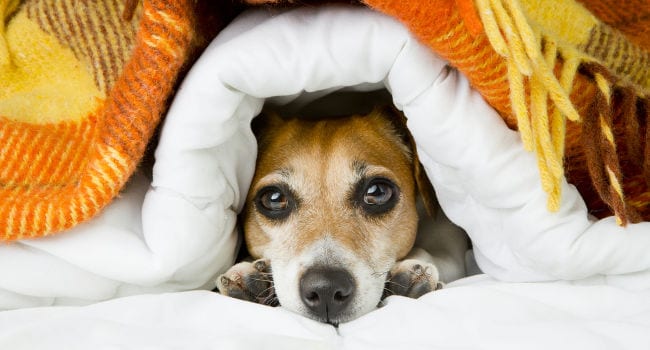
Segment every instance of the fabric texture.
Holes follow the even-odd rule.
[[[479,267],[495,278],[508,281],[543,281],[589,279],[595,283],[633,290],[650,290],[650,228],[646,222],[619,227],[613,217],[597,220],[591,216],[576,188],[563,181],[561,206],[556,213],[548,213],[534,154],[525,151],[519,133],[512,131],[461,74],[410,34],[407,28],[393,18],[362,7],[332,6],[289,10],[262,9],[245,13],[221,32],[193,66],[177,92],[162,129],[151,183],[141,176],[134,178],[123,194],[98,217],[61,235],[0,245],[0,309],[47,305],[78,305],[127,295],[213,287],[214,276],[230,267],[237,253],[236,216],[243,204],[255,167],[256,143],[249,124],[265,103],[304,105],[331,92],[346,89],[360,91],[388,88],[396,106],[404,111],[418,147],[418,153],[435,188],[444,213],[471,235]]]
[[[181,67],[187,61],[192,35],[191,26],[193,17],[191,1],[144,1],[142,5],[134,4],[130,14],[124,18],[125,5],[120,1],[72,1],[28,0],[23,2],[2,0],[0,5],[0,76],[3,86],[0,93],[0,240],[7,241],[44,236],[70,228],[94,216],[115,197],[134,171],[159,120]]]
[[[527,149],[536,152],[542,177],[541,183],[549,197],[548,209],[557,210],[561,196],[560,184],[565,174],[587,199],[591,213],[600,217],[614,214],[620,224],[650,219],[650,145],[648,141],[648,92],[650,88],[650,66],[648,41],[643,36],[650,27],[650,2],[634,1],[621,6],[619,2],[607,0],[521,1],[454,0],[430,2],[409,2],[385,0],[368,0],[363,3],[400,20],[424,43],[463,72],[472,84],[501,115],[511,127],[518,128]]]
[[[98,1],[0,0],[0,77],[6,85],[0,92],[0,163],[4,165],[0,175],[0,241],[43,236],[70,228],[94,216],[117,195],[135,169],[158,122],[181,66],[188,60],[194,22],[215,16],[215,12],[232,13],[238,4],[222,4],[197,11],[192,2],[138,1]],[[647,0],[637,0],[620,4],[612,0],[519,1],[513,0],[448,0],[433,2],[409,2],[386,0],[370,0],[362,2],[401,21],[427,46],[463,72],[478,91],[497,110],[510,127],[519,129],[527,150],[536,152],[550,211],[559,209],[563,177],[576,185],[587,202],[591,214],[600,217],[615,215],[620,225],[650,219],[650,153],[648,113],[650,66],[648,35],[650,5]],[[297,5],[292,1],[248,1],[252,4]]]
[[[40,308],[7,312],[0,317],[0,347],[13,350],[32,349],[180,349],[235,349],[239,350],[276,349],[297,350],[460,349],[633,349],[645,348],[650,341],[650,291],[633,292],[601,285],[575,285],[563,282],[547,283],[499,283],[482,275],[455,282],[446,288],[426,295],[416,300],[402,297],[389,297],[385,306],[358,319],[335,327],[308,319],[279,307],[273,308],[202,291],[135,296],[82,307]]]

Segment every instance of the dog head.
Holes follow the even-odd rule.
[[[376,109],[367,115],[323,120],[283,119],[273,114],[259,116],[257,131],[259,149],[256,170],[243,214],[245,238],[248,250],[253,257],[270,259],[275,290],[281,306],[320,321],[336,324],[354,319],[374,309],[381,300],[387,273],[396,262],[408,254],[414,243],[417,227],[416,195],[419,187],[426,204],[431,203],[431,186],[420,168],[411,137],[406,129],[402,115],[391,109]]]

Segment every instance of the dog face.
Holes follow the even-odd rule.
[[[321,321],[336,324],[353,319],[375,308],[381,300],[387,273],[396,262],[408,254],[415,240],[417,225],[416,196],[417,183],[414,169],[418,164],[407,138],[401,135],[395,123],[396,114],[383,110],[375,110],[368,115],[315,121],[299,119],[284,120],[274,115],[261,116],[264,125],[258,133],[259,151],[256,170],[243,215],[246,244],[252,257],[268,259],[272,268],[275,291],[281,305],[293,311]]]

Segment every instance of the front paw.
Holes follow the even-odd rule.
[[[439,281],[439,274],[435,265],[417,260],[413,259],[408,259],[399,262],[392,268],[388,274],[385,288],[384,297],[392,295],[398,295],[413,298],[417,298],[431,291],[443,288],[444,284]]]
[[[267,259],[260,259],[253,262],[241,262],[233,266],[225,273],[219,276],[216,281],[216,287],[221,294],[235,298],[250,301],[261,304],[273,306],[277,306],[278,302],[275,293],[270,264]]]

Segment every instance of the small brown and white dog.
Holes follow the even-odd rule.
[[[266,114],[256,118],[259,151],[255,173],[242,215],[245,240],[250,255],[257,260],[238,263],[217,279],[217,288],[224,295],[270,305],[277,305],[320,321],[336,325],[356,318],[376,308],[384,296],[395,294],[414,298],[442,287],[444,283],[463,277],[465,272],[464,257],[468,244],[464,232],[449,222],[438,209],[436,224],[426,226],[426,234],[418,238],[418,247],[414,248],[418,226],[418,212],[416,204],[418,192],[429,212],[436,211],[433,190],[419,163],[412,138],[406,129],[403,116],[392,108],[374,109],[370,114],[318,120],[283,119],[274,114]],[[430,246],[425,251],[420,244]]]

